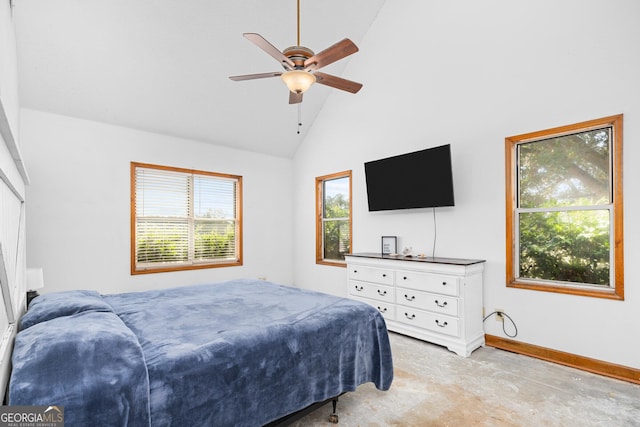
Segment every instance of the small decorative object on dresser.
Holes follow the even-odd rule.
[[[446,258],[399,257],[392,259],[373,253],[354,253],[346,256],[348,275],[348,297],[368,303],[377,308],[382,314],[389,330],[441,345],[466,358],[473,350],[485,344],[482,310],[484,260],[477,260]]]

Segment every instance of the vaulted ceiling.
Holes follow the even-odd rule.
[[[259,33],[280,50],[297,43],[296,0],[14,0],[13,13],[17,39],[19,94],[22,107],[285,157],[291,157],[329,96],[343,97],[345,102],[355,95],[316,84],[305,95],[300,112],[297,106],[288,104],[288,91],[279,78],[232,82],[227,76],[283,70],[278,62],[241,36],[246,32]],[[319,52],[347,36],[359,45],[385,0],[301,0],[301,44]],[[358,61],[358,53],[326,67],[323,71],[363,83],[366,90],[366,75],[343,75],[349,61]],[[298,135],[298,113],[304,123]]]

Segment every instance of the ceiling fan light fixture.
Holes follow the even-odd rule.
[[[316,78],[311,72],[300,70],[292,70],[284,72],[281,76],[282,79],[287,86],[291,92],[301,94],[305,92],[310,88],[312,84],[316,82]]]

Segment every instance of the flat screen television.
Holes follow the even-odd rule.
[[[373,161],[365,163],[365,173],[369,211],[378,211],[403,209],[454,206],[453,179],[450,144]]]

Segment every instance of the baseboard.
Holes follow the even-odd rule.
[[[638,384],[640,384],[640,369],[633,368],[602,361],[556,350],[516,341],[487,334],[485,338],[486,345],[500,349],[541,359],[597,374],[614,378]]]

